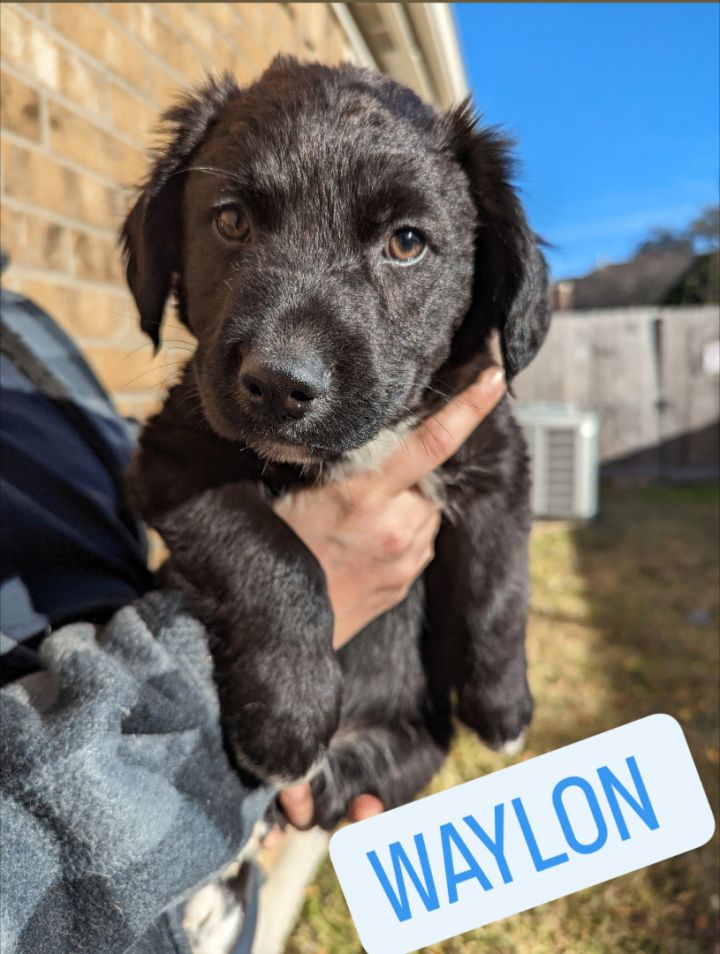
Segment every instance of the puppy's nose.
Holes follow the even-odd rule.
[[[277,356],[271,359],[262,359],[250,352],[243,356],[240,378],[240,385],[248,401],[257,411],[277,419],[289,418],[300,418],[309,412],[314,402],[327,392],[328,371],[322,361],[314,355],[298,356]]]

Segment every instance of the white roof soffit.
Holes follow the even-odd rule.
[[[449,4],[441,3],[333,3],[332,7],[355,53],[358,62],[366,66],[376,66],[438,107],[446,108],[461,101],[467,94],[468,90],[452,12]]]
[[[378,65],[373,55],[369,49],[350,11],[348,4],[344,3],[334,2],[330,5],[338,21],[346,36],[354,55],[354,62],[358,65],[377,70]]]
[[[468,95],[469,91],[455,23],[450,3],[409,3],[404,6],[422,48],[437,91],[437,105],[446,108],[458,104]]]

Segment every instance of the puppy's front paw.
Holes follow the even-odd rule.
[[[510,756],[518,754],[524,746],[527,728],[532,718],[533,702],[529,689],[526,684],[513,694],[501,690],[470,686],[463,687],[458,696],[457,715],[464,724],[476,731],[489,747]]]
[[[264,713],[261,708],[250,706],[246,711],[244,719],[232,719],[226,730],[227,741],[237,762],[263,781],[276,787],[282,787],[301,781],[314,771],[326,751],[336,723],[329,718],[311,718],[277,719],[274,714]]]
[[[327,750],[330,740],[338,725],[340,711],[341,677],[339,668],[333,658],[312,673],[299,671],[283,674],[276,671],[274,680],[255,680],[247,669],[233,680],[224,675],[220,690],[221,710],[226,741],[238,763],[266,782],[278,786],[284,786],[304,778],[315,769]]]
[[[326,758],[310,780],[314,809],[314,823],[327,831],[332,831],[347,814],[352,798],[360,792],[347,785],[340,779],[333,776],[333,770]]]
[[[508,757],[514,757],[520,754],[525,747],[527,736],[526,730],[523,730],[517,738],[508,741],[503,744],[500,749],[500,753]]]

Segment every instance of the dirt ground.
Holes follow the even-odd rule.
[[[678,488],[650,486],[631,489],[603,487],[602,514],[592,524],[538,523],[533,533],[531,559],[533,583],[532,610],[528,635],[530,678],[536,700],[536,714],[523,758],[528,758],[657,711],[675,715],[684,729],[717,818],[719,778],[718,487]],[[717,836],[705,847],[426,949],[426,954],[564,954],[720,954],[718,931],[720,896]],[[285,954],[361,954],[362,950],[329,861],[307,889],[303,909]],[[509,761],[488,751],[468,732],[460,733],[451,756],[429,790],[440,790],[503,767]]]

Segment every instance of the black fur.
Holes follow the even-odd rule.
[[[313,778],[318,822],[332,827],[357,793],[376,793],[389,808],[410,799],[439,767],[451,739],[453,711],[495,748],[518,736],[530,719],[532,704],[525,673],[529,483],[524,444],[505,399],[442,470],[449,515],[439,533],[434,561],[403,604],[376,620],[337,654],[331,650],[332,616],[322,571],[312,555],[271,509],[272,497],[322,478],[324,468],[410,416],[425,416],[490,363],[490,338],[498,331],[509,378],[529,362],[543,341],[549,319],[546,267],[511,185],[508,145],[495,131],[478,129],[467,105],[442,116],[389,78],[353,67],[329,68],[282,58],[254,85],[242,91],[228,78],[212,83],[169,113],[172,134],[124,228],[128,279],[145,329],[157,344],[164,301],[174,288],[180,318],[197,335],[198,348],[163,409],[144,429],[129,484],[136,507],[163,535],[172,554],[165,571],[214,634],[213,651],[229,746],[262,777],[298,778],[321,763]],[[327,370],[327,393],[302,417],[271,420],[257,413],[239,387],[239,371],[249,352],[262,358],[309,354]],[[381,256],[387,236],[403,225],[421,229],[430,245],[424,259],[409,267],[397,266]],[[215,208],[224,202],[243,206],[253,223],[253,239],[245,245],[229,244],[214,231]]]

